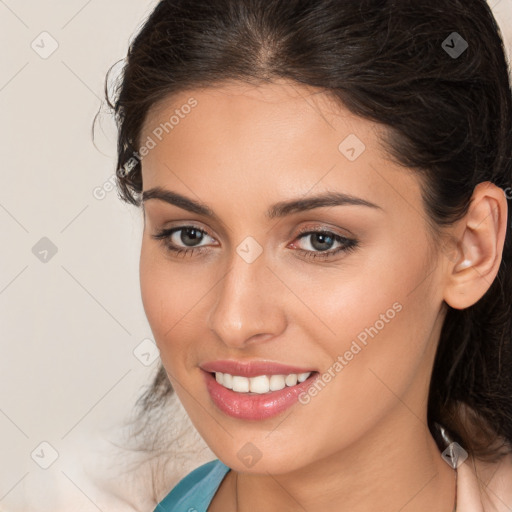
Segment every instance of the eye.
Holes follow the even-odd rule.
[[[310,238],[309,242],[305,245],[309,247],[306,249],[299,249],[299,252],[308,258],[320,258],[325,259],[333,256],[341,252],[348,252],[355,249],[358,245],[358,240],[346,237],[324,229],[315,230],[309,227],[300,230],[299,240]],[[335,243],[340,244],[334,249],[330,249]]]
[[[358,240],[346,237],[324,229],[320,229],[316,230],[309,227],[301,229],[297,239],[301,240],[310,237],[310,241],[306,245],[308,248],[297,249],[299,253],[307,258],[319,258],[326,259],[335,255],[343,251],[348,252],[355,249],[358,245]],[[206,241],[208,237],[215,242],[215,240],[205,231],[193,225],[186,225],[163,230],[152,236],[153,239],[162,241],[166,250],[176,256],[197,255],[207,251],[210,244],[201,245],[201,242]],[[336,244],[340,244],[334,249],[331,247]]]
[[[163,230],[151,237],[154,239],[163,241],[167,250],[176,255],[182,255],[184,256],[190,253],[204,252],[205,246],[199,245],[207,236],[213,240],[205,231],[191,225],[187,226],[181,226]]]

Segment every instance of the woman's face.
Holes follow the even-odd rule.
[[[278,82],[257,87],[235,82],[214,88],[190,90],[163,103],[148,114],[140,140],[148,148],[142,164],[144,194],[157,187],[187,199],[168,202],[151,193],[144,202],[145,223],[140,262],[141,291],[145,311],[169,378],[196,428],[217,456],[231,468],[247,472],[285,473],[340,454],[362,456],[357,448],[364,438],[366,450],[373,446],[373,456],[407,433],[426,429],[426,408],[431,368],[443,318],[442,278],[447,258],[432,248],[417,177],[409,170],[390,162],[379,142],[382,128],[335,105],[324,93],[295,84]],[[338,194],[338,201],[312,201],[327,194]],[[311,373],[308,379],[298,383],[292,374]],[[217,382],[213,370],[230,374]],[[166,240],[153,237],[173,228]],[[206,209],[191,208],[198,202]]]

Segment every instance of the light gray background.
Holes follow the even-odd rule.
[[[40,1],[0,0],[0,177],[0,228],[2,249],[0,253],[0,319],[1,323],[0,396],[0,511],[96,511],[133,510],[116,495],[128,495],[137,500],[140,510],[151,510],[142,469],[134,479],[106,478],[119,472],[104,469],[106,462],[113,462],[105,439],[117,437],[122,420],[131,414],[134,402],[156,371],[158,360],[140,298],[138,264],[142,224],[139,210],[121,202],[111,185],[115,166],[115,127],[108,115],[99,116],[94,147],[91,134],[92,119],[103,103],[104,76],[111,65],[125,56],[129,42],[157,1],[100,0]],[[194,435],[190,439],[198,448],[198,454],[172,466],[168,481],[170,486],[193,467],[214,457]],[[512,0],[490,0],[510,51],[512,47]],[[179,428],[187,430],[189,426],[178,403]],[[46,254],[45,236],[57,247],[56,255]],[[48,57],[53,44],[59,47]]]

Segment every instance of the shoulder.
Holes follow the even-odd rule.
[[[482,492],[482,501],[485,512],[509,512],[512,508],[512,453],[509,453],[498,462],[494,463],[486,464],[480,462],[476,464],[478,478],[482,486],[486,492]]]
[[[508,453],[497,462],[487,462],[469,457],[458,469],[459,474],[458,507],[469,512],[509,512],[512,508],[512,454]]]
[[[205,512],[219,486],[230,468],[217,459],[215,459],[197,468],[184,477],[155,508],[154,512]]]

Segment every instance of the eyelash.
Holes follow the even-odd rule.
[[[327,259],[343,251],[348,253],[356,249],[359,243],[356,239],[345,237],[324,229],[315,230],[310,227],[307,228],[302,228],[299,232],[297,238],[303,238],[307,235],[321,234],[330,236],[335,241],[343,244],[336,249],[327,251],[312,251],[301,249],[296,250],[308,259]],[[162,241],[167,250],[176,256],[182,255],[184,257],[188,254],[194,255],[192,253],[202,254],[208,248],[205,246],[186,248],[178,247],[171,243],[170,239],[174,233],[188,229],[193,229],[212,238],[207,232],[193,225],[184,225],[181,226],[163,230],[152,236],[153,239]]]

